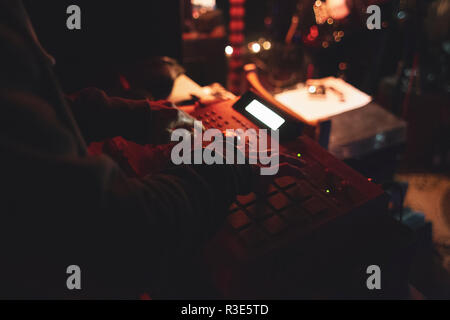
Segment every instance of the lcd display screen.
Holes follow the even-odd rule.
[[[257,100],[253,100],[252,102],[245,107],[245,110],[260,121],[266,125],[271,129],[275,131],[275,130],[279,129],[281,125],[286,121],[284,119],[267,107]]]

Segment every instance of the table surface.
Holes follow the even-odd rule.
[[[372,102],[367,105],[367,106],[340,114],[331,118],[331,130],[328,150],[335,156],[340,159],[344,159],[355,158],[367,155],[374,151],[405,143],[407,126],[406,122],[387,111],[377,104]]]

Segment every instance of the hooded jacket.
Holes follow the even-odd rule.
[[[166,270],[178,271],[183,265],[173,265],[174,257],[183,257],[201,246],[221,223],[225,216],[226,209],[238,193],[249,192],[252,168],[246,165],[177,166],[160,173],[142,178],[127,178],[113,160],[105,156],[89,156],[83,135],[51,69],[51,61],[35,40],[30,22],[21,2],[16,0],[0,0],[0,260],[0,298],[136,298],[144,291],[152,294],[152,287],[164,282],[161,275]],[[133,124],[133,135],[136,139],[150,132],[152,113],[146,104],[133,104],[132,107],[111,108],[115,118],[120,118]],[[81,290],[69,290],[67,286],[67,267],[77,265],[81,270]]]

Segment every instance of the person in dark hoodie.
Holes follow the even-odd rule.
[[[254,187],[260,171],[249,165],[216,165],[174,166],[159,173],[139,178],[128,178],[113,160],[106,156],[92,156],[88,154],[85,137],[91,140],[120,136],[141,143],[148,143],[156,140],[170,126],[184,125],[186,120],[162,102],[149,105],[146,101],[134,101],[107,97],[102,91],[91,89],[68,103],[52,71],[53,60],[40,45],[21,2],[17,0],[0,0],[0,187],[1,191],[0,210],[0,298],[137,298],[144,292],[154,294],[161,271],[168,268],[172,257],[198,248],[219,227],[236,195],[249,193]],[[72,265],[78,265],[82,272],[81,290],[69,290],[66,284],[67,268]],[[170,270],[182,269],[181,265],[171,265]]]

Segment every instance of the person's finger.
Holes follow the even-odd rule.
[[[278,174],[276,175],[281,176],[291,176],[295,178],[304,178],[304,176],[303,172],[298,166],[289,164],[290,163],[281,163],[279,166]]]
[[[260,159],[261,157],[262,156],[270,158],[274,158],[278,157],[279,159],[278,163],[287,163],[294,166],[298,167],[302,167],[306,164],[304,160],[288,155],[282,153],[274,152],[268,152],[270,153],[265,152],[263,153],[259,151],[252,151],[248,152],[248,158],[251,159]]]
[[[193,123],[185,122],[179,122],[172,125],[171,128],[172,130],[179,129],[185,129],[191,132],[195,131],[194,130],[194,126]]]
[[[280,153],[280,158],[279,163],[284,162],[297,167],[303,167],[307,164],[306,163],[303,159],[282,153],[281,155]]]
[[[253,160],[255,162],[267,163],[268,161],[270,164],[274,161],[272,160],[275,159],[280,156],[279,155],[278,153],[274,153],[270,155],[263,155],[263,156],[257,153],[253,153],[255,154],[248,154],[247,156],[249,160]],[[278,163],[282,161],[277,161]],[[265,165],[260,165],[263,166],[267,166]],[[268,163],[267,165],[269,165]]]

